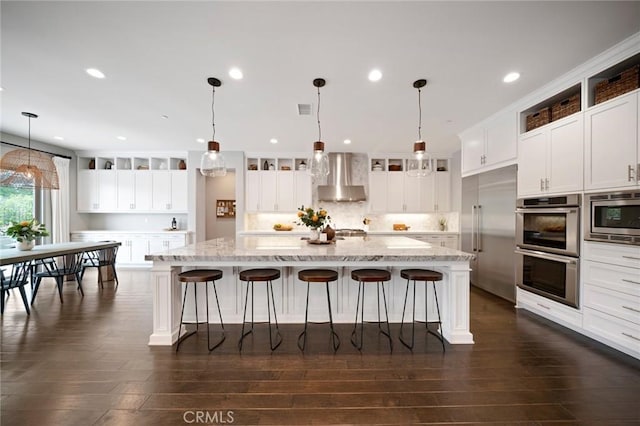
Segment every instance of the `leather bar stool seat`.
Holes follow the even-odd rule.
[[[445,352],[444,340],[442,334],[442,326],[438,300],[435,284],[436,281],[442,281],[443,277],[442,273],[436,271],[425,269],[403,269],[400,274],[402,278],[407,280],[401,323],[400,328],[399,339],[403,345],[412,350],[415,342],[415,307],[416,281],[425,282],[425,326],[428,334],[432,334],[441,341],[443,352]],[[404,320],[410,284],[413,281],[412,327],[411,342],[405,340],[403,332],[404,328]],[[437,321],[429,321],[428,317],[427,294],[427,289],[428,282],[432,283],[433,292],[438,316]],[[433,331],[429,328],[429,323],[437,323],[439,332],[437,333]]]
[[[239,280],[247,282],[243,318],[243,322],[240,340],[238,341],[239,350],[242,351],[243,341],[246,336],[253,333],[254,323],[254,282],[265,282],[267,286],[267,304],[269,331],[270,347],[273,352],[282,342],[282,336],[279,330],[272,281],[280,278],[281,274],[279,269],[267,268],[242,270],[239,274]],[[251,302],[251,329],[245,332],[247,307],[248,303],[248,295],[250,286],[252,295]],[[271,316],[272,308],[275,325],[275,337],[272,331]]]
[[[215,281],[222,278],[223,272],[219,270],[200,269],[182,272],[178,276],[179,281],[186,283],[184,291],[179,334],[181,333],[184,324],[183,318],[189,284],[193,284],[194,301],[196,318],[196,331],[187,332],[183,337],[179,335],[176,348],[176,353],[182,342],[187,338],[197,333],[199,324],[198,317],[197,283],[205,283],[206,316],[207,338],[207,344],[209,351],[212,351],[222,344],[226,338],[219,300],[217,293],[216,285]],[[211,347],[210,340],[209,309],[209,302],[208,285],[210,281],[212,283],[222,331],[221,338]]]
[[[306,344],[308,321],[309,297],[310,283],[324,283],[326,290],[328,311],[329,313],[329,321],[334,352],[340,347],[340,341],[339,337],[335,331],[333,322],[329,286],[329,282],[333,282],[338,280],[338,274],[336,271],[325,269],[308,269],[299,271],[298,276],[299,280],[307,283],[307,290],[305,314],[305,323],[303,332],[301,332],[298,338],[298,346],[300,350],[304,351]],[[302,338],[302,343],[300,342]]]
[[[364,333],[364,314],[365,292],[365,284],[376,283],[377,287],[377,301],[378,321],[377,321],[379,332],[388,337],[391,352],[393,350],[393,346],[390,329],[386,296],[384,286],[384,282],[391,281],[391,272],[381,269],[358,269],[352,271],[351,278],[359,283],[355,321],[351,337],[351,343],[360,351],[362,350]],[[382,288],[383,302],[386,320],[386,331],[382,329],[381,325],[380,310],[380,288]],[[359,342],[357,337],[358,318],[360,313],[360,337]]]

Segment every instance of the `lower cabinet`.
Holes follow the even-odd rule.
[[[640,247],[586,242],[582,264],[583,284],[584,329],[586,334],[606,344],[640,359]]]
[[[458,235],[454,235],[450,234],[446,235],[439,235],[430,234],[426,235],[421,235],[411,236],[411,238],[430,243],[435,246],[445,247],[454,249],[458,249]]]
[[[117,265],[120,266],[130,267],[151,266],[152,263],[144,260],[146,255],[184,246],[190,243],[189,232],[175,232],[141,233],[124,233],[116,231],[111,232],[99,231],[79,231],[71,233],[71,240],[80,242],[95,241],[104,241],[109,240],[121,242],[117,256]]]

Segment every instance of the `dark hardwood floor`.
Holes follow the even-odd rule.
[[[640,424],[640,362],[526,312],[517,312],[511,304],[474,288],[471,294],[471,326],[476,345],[447,345],[443,355],[439,341],[431,336],[425,345],[422,332],[412,353],[397,342],[397,324],[394,328],[394,351],[390,355],[387,342],[374,325],[368,325],[362,355],[349,342],[350,326],[338,326],[342,344],[334,356],[327,325],[312,325],[304,355],[295,344],[301,325],[282,325],[284,343],[273,354],[268,348],[268,333],[265,325],[257,326],[255,336],[246,340],[242,355],[237,350],[239,326],[227,326],[228,339],[213,353],[207,352],[205,333],[186,340],[176,355],[174,348],[147,346],[152,320],[149,272],[121,270],[119,289],[109,282],[100,291],[95,273],[89,271],[84,279],[85,298],[80,297],[73,283],[66,283],[62,306],[52,280],[42,285],[30,317],[26,316],[18,291],[11,295],[2,321],[0,421],[2,425],[164,425],[201,424],[457,424],[598,425]]]

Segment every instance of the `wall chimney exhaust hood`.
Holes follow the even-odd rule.
[[[352,153],[329,153],[329,174],[327,177],[327,185],[318,185],[318,195],[319,201],[347,202],[366,201],[364,186],[351,184]]]

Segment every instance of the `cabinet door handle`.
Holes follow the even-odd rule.
[[[622,279],[623,282],[625,282],[633,284],[639,284],[640,286],[640,282],[635,281],[626,279]]]
[[[622,306],[622,307],[628,310],[632,310],[631,311],[640,313],[640,310],[636,309],[635,308],[623,305]]]
[[[549,190],[549,179],[547,178],[545,178],[545,190],[549,191],[547,190]]]
[[[622,257],[624,258],[636,260],[640,260],[640,258],[638,257],[629,256],[623,255]]]
[[[630,181],[631,182],[636,180],[634,175],[635,173],[635,171],[632,165],[628,165],[628,181]]]
[[[540,181],[540,191],[544,191],[544,179],[541,178]]]
[[[537,303],[537,305],[545,309],[550,310],[551,308],[547,306],[540,303]]]
[[[640,341],[640,338],[634,336],[630,334],[623,332],[621,334],[627,337],[631,338],[635,340]]]

